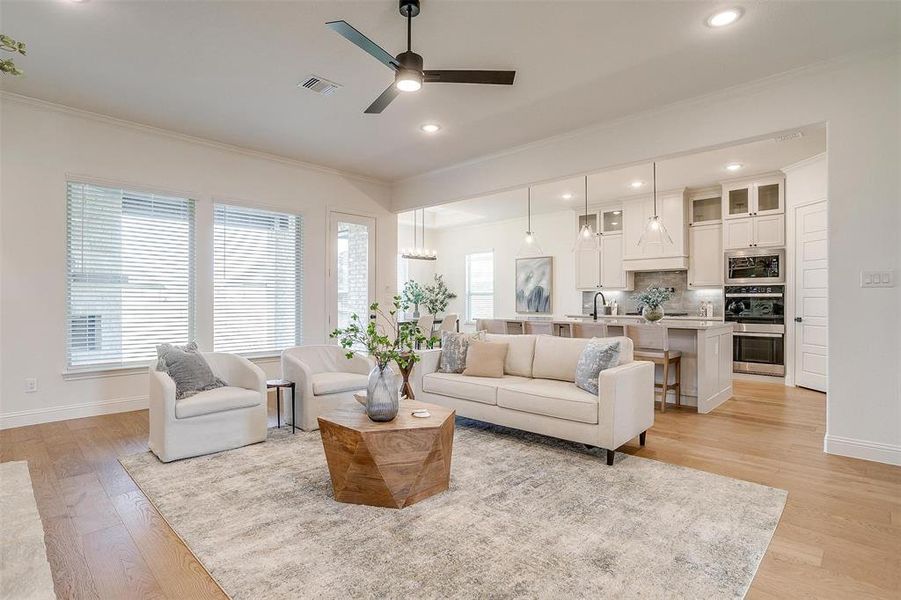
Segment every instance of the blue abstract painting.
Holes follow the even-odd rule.
[[[515,280],[516,313],[552,313],[553,256],[538,257],[520,258],[516,259]]]

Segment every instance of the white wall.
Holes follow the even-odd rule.
[[[515,318],[515,259],[527,228],[527,219],[523,217],[509,220],[471,226],[440,229],[432,237],[436,239],[439,256],[434,271],[444,275],[447,286],[459,296],[450,305],[448,310],[464,317],[465,271],[465,255],[471,253],[493,250],[495,262],[494,313],[497,318]],[[576,217],[574,212],[568,210],[532,216],[532,226],[536,240],[545,255],[553,256],[553,285],[552,308],[554,315],[581,313],[581,294],[575,288],[575,265],[572,247],[576,229]]]
[[[829,452],[901,464],[901,294],[898,286],[890,289],[860,289],[859,271],[897,269],[901,266],[901,175],[901,122],[901,57],[896,46],[883,52],[799,71],[618,121],[596,126],[399,182],[394,187],[392,204],[395,210],[446,203],[543,181],[705,148],[725,145],[814,123],[828,124],[828,153],[830,289],[829,386],[825,448]]]
[[[325,288],[327,212],[330,208],[377,217],[377,289],[380,299],[390,299],[395,286],[397,218],[385,208],[389,200],[388,188],[377,182],[117,121],[11,96],[0,98],[0,164],[2,200],[0,294],[0,428],[146,406],[147,375],[134,375],[65,379],[66,174],[76,174],[124,184],[185,194],[198,201],[198,310],[207,312],[198,315],[197,338],[202,347],[211,345],[211,316],[212,249],[203,243],[203,219],[211,219],[212,199],[240,200],[246,204],[301,213],[304,217],[304,342],[314,343],[326,341],[326,293]],[[25,377],[37,377],[39,390],[35,393],[23,393]],[[270,362],[264,366],[270,374],[278,373],[278,362]]]

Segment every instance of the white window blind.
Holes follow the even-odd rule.
[[[482,318],[494,318],[494,257],[493,252],[466,254],[466,320],[470,322]]]
[[[156,355],[156,345],[163,342],[185,343],[193,337],[194,305],[194,201],[185,199],[70,182],[67,186],[67,367],[72,370],[144,365]]]
[[[216,203],[214,210],[214,350],[252,355],[272,354],[301,343],[302,327],[302,216]]]

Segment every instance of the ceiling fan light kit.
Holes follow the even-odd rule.
[[[407,21],[407,50],[394,57],[344,20],[328,22],[327,26],[395,72],[395,80],[364,112],[368,114],[379,114],[397,97],[400,92],[414,92],[419,90],[424,83],[457,83],[503,85],[512,85],[515,77],[515,71],[465,70],[424,70],[422,56],[412,51],[412,19],[420,13],[420,0],[399,0],[399,12]]]

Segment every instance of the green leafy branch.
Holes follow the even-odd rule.
[[[26,47],[24,42],[19,42],[4,34],[0,34],[0,49],[9,52],[16,53],[22,55],[26,55]],[[0,59],[0,72],[9,74],[15,76],[23,75],[23,71],[17,67],[12,59]]]

